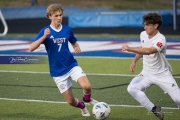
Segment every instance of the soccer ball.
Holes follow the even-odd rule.
[[[93,106],[92,113],[95,118],[99,120],[102,120],[107,118],[110,114],[110,108],[108,104],[104,102],[99,102],[97,103]]]

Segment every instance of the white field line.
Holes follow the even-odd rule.
[[[26,99],[20,99],[6,98],[0,98],[0,100],[16,101],[33,102],[48,103],[59,104],[67,104],[67,102],[53,101],[38,100]],[[139,108],[143,108],[143,106],[128,105],[121,105],[109,104],[109,106],[122,107],[128,107],[135,108],[135,107]],[[179,109],[179,108],[165,107],[161,107],[164,109]],[[91,105],[87,103],[85,103],[88,105]]]
[[[27,71],[17,71],[11,70],[13,71],[9,70],[0,70],[0,72],[4,72],[15,73],[25,73],[38,74],[49,74],[49,72],[41,72]],[[93,75],[106,76],[136,76],[134,75],[120,74],[97,74],[89,73],[85,73],[88,75]]]
[[[15,73],[26,73],[39,74],[49,74],[49,72],[41,72],[27,71],[21,71],[7,70],[0,70],[0,72],[4,72]]]
[[[135,59],[132,57],[133,58],[129,57],[109,57],[105,56],[107,57],[97,56],[73,56],[76,58],[89,58],[89,59],[93,58],[104,59],[104,58],[109,59]],[[14,54],[0,54],[2,56],[33,56],[46,57],[47,59],[47,55],[30,55],[22,54],[24,55]],[[180,59],[176,58],[166,58],[169,60],[180,60]],[[141,59],[142,59],[142,58],[141,57]]]
[[[37,74],[49,74],[49,72],[41,72],[27,71],[21,71],[7,70],[0,70],[0,72],[4,72],[15,73],[24,73]],[[94,73],[86,73],[86,75],[93,75],[106,76],[137,76],[135,75],[121,74],[108,74]],[[174,76],[174,78],[180,78],[180,76]]]
[[[35,102],[41,102],[52,103],[67,104],[66,102],[51,101],[39,100],[25,99],[19,99],[5,98],[0,98],[0,100],[7,100],[16,101],[20,101]],[[49,72],[41,72],[27,71],[14,71],[4,70],[0,70],[0,72],[4,72],[19,73],[23,73],[38,74],[49,74]],[[93,75],[108,76],[136,76],[134,75],[120,74],[97,74],[87,73],[87,75]],[[110,104],[110,106],[114,106],[129,107],[144,107],[142,106],[127,105],[118,105]],[[180,109],[178,108],[164,107],[161,108],[168,109]],[[180,77],[176,76],[174,77],[176,78],[180,78]]]

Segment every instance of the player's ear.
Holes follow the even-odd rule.
[[[50,19],[51,19],[51,15],[48,15],[47,18]]]
[[[154,26],[157,30],[159,25],[158,24],[154,24]]]
[[[51,13],[47,14],[46,13],[46,17],[50,19],[52,15]]]

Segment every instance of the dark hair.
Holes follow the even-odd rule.
[[[157,13],[148,13],[148,14],[143,16],[143,25],[144,23],[149,24],[154,24],[152,25],[157,24],[158,24],[157,30],[158,28],[159,30],[159,28],[162,24],[162,17]]]

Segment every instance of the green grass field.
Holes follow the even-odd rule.
[[[25,64],[23,65],[0,65],[0,76],[1,80],[0,85],[0,96],[1,100],[0,105],[0,119],[5,120],[46,120],[82,120],[86,119],[91,120],[94,118],[92,116],[86,118],[82,117],[79,110],[75,108],[73,108],[66,104],[64,104],[64,100],[60,94],[54,82],[48,73],[48,64]],[[117,59],[95,58],[77,58],[79,65],[83,68],[86,73],[93,87],[93,97],[100,101],[104,101],[111,105],[111,114],[108,120],[153,120],[157,118],[153,114],[148,112],[145,108],[139,106],[139,105],[129,94],[126,89],[128,84],[134,76],[130,76],[128,69],[131,59]],[[148,96],[154,103],[163,107],[169,107],[173,109],[162,108],[165,113],[165,119],[178,120],[178,116],[179,110],[174,108],[177,108],[175,103],[171,100],[169,96],[164,94],[162,90],[155,86],[154,86],[149,89],[146,92]],[[81,100],[82,96],[82,91],[78,85],[73,82],[73,87],[74,95]],[[173,74],[175,75],[179,75],[178,67],[178,60],[168,60],[174,69]],[[142,67],[141,61],[137,63],[135,75],[139,73]],[[174,76],[178,83],[180,85],[180,76]],[[92,107],[93,106],[87,105],[87,108],[91,111]],[[35,72],[33,73],[28,73],[27,71]]]

